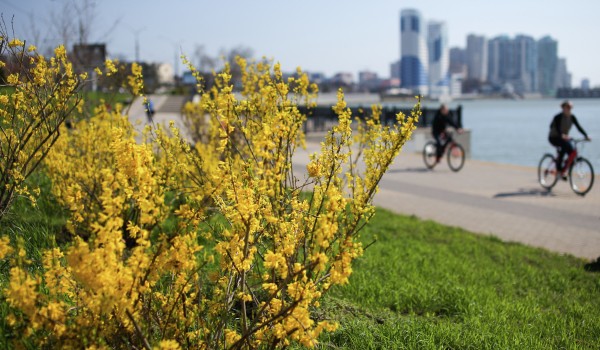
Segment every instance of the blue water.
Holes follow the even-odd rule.
[[[554,153],[554,149],[547,141],[549,126],[554,115],[560,112],[561,99],[538,99],[534,100],[485,100],[455,101],[448,104],[452,109],[461,103],[463,107],[463,126],[471,131],[471,155],[473,159],[502,163],[532,166],[537,166],[542,154],[547,152]],[[572,99],[574,106],[572,112],[577,118],[580,124],[591,138],[592,142],[583,143],[583,148],[579,148],[580,154],[592,162],[595,171],[600,174],[600,99]],[[575,138],[583,138],[574,126],[569,134]],[[426,103],[425,107],[435,107],[436,104]]]

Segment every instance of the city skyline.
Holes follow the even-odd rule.
[[[252,49],[255,58],[266,57],[282,63],[283,70],[292,71],[298,66],[309,72],[322,72],[328,76],[341,72],[352,72],[356,80],[359,71],[373,71],[383,78],[390,77],[390,66],[400,55],[398,23],[402,8],[415,8],[421,12],[425,21],[443,21],[447,24],[449,47],[466,48],[468,34],[482,35],[489,39],[501,35],[516,36],[520,34],[531,36],[536,40],[549,35],[559,43],[558,54],[567,61],[568,69],[573,75],[572,86],[580,86],[582,78],[588,78],[592,86],[600,86],[600,69],[594,60],[599,54],[594,35],[600,28],[594,16],[600,12],[600,3],[578,0],[572,0],[567,7],[564,2],[535,0],[524,3],[509,0],[501,3],[477,2],[462,0],[448,2],[437,0],[406,1],[400,4],[390,0],[367,4],[359,1],[344,1],[320,2],[309,0],[299,3],[268,0],[253,3],[236,0],[224,2],[190,4],[182,0],[173,0],[167,4],[154,0],[121,2],[114,0],[97,0],[92,41],[97,42],[104,38],[111,55],[120,55],[133,60],[137,51],[142,59],[155,62],[160,61],[176,64],[174,59],[181,51],[191,57],[197,45],[204,45],[205,52],[216,57],[221,49],[230,49],[241,46]],[[14,14],[16,34],[23,35],[31,12],[41,28],[48,19],[48,13],[58,8],[60,1],[0,0],[5,21],[9,22]],[[101,39],[99,33],[109,33]],[[108,28],[116,23],[113,31]]]

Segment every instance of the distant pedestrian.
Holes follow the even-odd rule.
[[[571,112],[573,105],[570,101],[566,100],[561,104],[562,112],[554,116],[550,126],[549,136],[548,138],[550,143],[554,146],[559,148],[558,160],[556,164],[557,168],[557,172],[559,172],[563,178],[565,178],[563,166],[563,160],[565,153],[570,155],[573,151],[573,146],[571,143],[571,139],[569,136],[569,132],[572,126],[575,125],[579,132],[584,136],[586,140],[591,140],[578,122],[575,116]]]
[[[442,104],[436,114],[433,121],[432,126],[432,135],[435,141],[436,145],[436,163],[439,162],[443,154],[445,147],[451,140],[450,134],[447,133],[447,128],[451,126],[456,129],[458,133],[462,133],[462,128],[454,122],[452,113],[445,104]]]
[[[153,116],[155,113],[153,102],[149,99],[148,98],[145,104],[147,117],[148,118],[148,122],[151,123],[153,122]]]

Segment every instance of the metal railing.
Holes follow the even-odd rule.
[[[311,132],[328,131],[332,125],[336,124],[338,117],[330,106],[317,106],[312,108],[303,107],[299,107],[301,113],[307,115],[307,120],[304,126],[304,132],[307,133]],[[385,125],[392,125],[396,120],[396,115],[400,112],[410,116],[411,108],[389,107],[383,107],[381,115],[381,123]],[[438,110],[437,108],[421,108],[422,114],[416,126],[421,127],[431,126],[434,118]],[[353,117],[365,118],[369,116],[372,108],[368,107],[357,106],[355,107],[350,107]],[[452,115],[453,121],[460,127],[462,127],[462,109],[460,105],[459,107],[450,110]]]

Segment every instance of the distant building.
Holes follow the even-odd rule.
[[[449,53],[447,33],[447,27],[445,22],[431,21],[428,25],[428,33],[429,71],[429,89],[428,93],[430,97],[437,98],[449,95]]]
[[[505,79],[509,75],[506,66],[511,64],[508,59],[508,49],[510,40],[508,36],[504,35],[493,38],[488,41],[488,81],[492,84],[499,86],[503,84]]]
[[[461,97],[462,93],[462,86],[464,78],[464,74],[462,73],[452,73],[450,76],[449,93],[452,98],[457,98]]]
[[[197,83],[197,81],[195,77],[194,76],[192,71],[185,71],[184,73],[183,71],[181,83],[186,86],[195,86]]]
[[[566,59],[564,58],[559,58],[558,60],[556,76],[556,87],[557,89],[564,88],[571,88],[571,75],[568,71],[567,68]]]
[[[462,74],[466,74],[467,70],[466,65],[466,50],[462,48],[458,47],[454,47],[449,49],[449,74],[455,74],[457,73]]]
[[[391,79],[386,79],[382,80],[381,85],[381,87],[383,91],[391,89],[395,89],[400,87],[400,80],[397,78],[389,78]]]
[[[475,80],[479,82],[486,82],[488,78],[488,46],[487,39],[483,36],[479,36],[471,33],[467,38],[467,44],[465,54],[465,58],[467,70],[467,78]]]
[[[514,52],[516,56],[515,62],[517,67],[516,78],[513,83],[518,93],[530,93],[538,91],[538,71],[537,67],[538,63],[538,55],[536,42],[532,37],[523,35],[518,35],[514,40],[515,47]]]
[[[362,71],[358,73],[359,80],[358,81],[358,86],[360,91],[376,92],[381,89],[381,80],[375,72],[367,71]]]
[[[399,60],[395,62],[393,62],[390,66],[390,77],[393,79],[398,79],[399,82],[401,78],[401,67],[400,60]]]
[[[157,80],[159,85],[171,85],[175,83],[175,73],[173,67],[170,63],[159,63],[156,68]]]
[[[339,72],[341,73],[337,73],[330,79],[331,83],[335,86],[345,86],[347,87],[353,85],[354,82],[352,73],[348,72]]]
[[[519,35],[512,39],[505,35],[494,38],[488,41],[488,80],[492,85],[509,93],[515,93],[520,95],[534,93],[539,91],[539,76],[540,72],[539,65],[539,49],[537,43],[532,37],[524,35]]]
[[[326,78],[325,74],[321,72],[308,72],[306,73],[308,77],[310,82],[319,85],[325,82]]]
[[[412,90],[415,94],[428,95],[429,80],[428,75],[429,70],[428,63],[428,52],[424,22],[419,11],[412,9],[406,9],[401,11],[400,26],[401,50],[400,71],[401,87]]]
[[[556,89],[556,76],[558,61],[558,45],[557,41],[548,36],[542,38],[537,42],[538,50],[538,91],[544,95],[554,96]]]
[[[590,80],[586,78],[583,78],[581,82],[581,89],[584,91],[588,91],[590,88]]]

